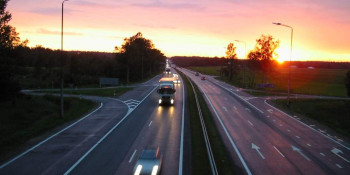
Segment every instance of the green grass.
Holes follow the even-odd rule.
[[[134,89],[130,87],[124,87],[120,88],[101,88],[85,90],[73,90],[75,89],[64,90],[64,94],[83,95],[99,96],[108,97],[117,96],[117,97],[123,94],[128,91]],[[60,93],[60,91],[59,90],[55,90],[53,91],[38,91],[36,92],[47,93]]]
[[[350,138],[350,100],[331,100],[309,99],[291,99],[291,104],[288,108],[287,100],[276,100],[272,102],[278,106],[278,107],[284,109],[288,111],[293,115],[300,115],[308,117],[321,123],[331,128],[337,132]]]
[[[64,102],[65,104],[65,114],[64,118],[59,118],[60,101],[59,97],[49,96],[34,96],[22,95],[10,101],[0,103],[0,111],[1,115],[0,122],[0,159],[3,160],[7,159],[11,154],[24,146],[27,141],[65,123],[81,117],[98,105],[94,102],[82,99],[74,98],[65,98]]]
[[[346,89],[344,83],[345,75],[348,70],[344,69],[323,69],[291,68],[291,92],[294,93],[316,95],[333,96],[346,97]],[[248,84],[248,88],[256,89],[256,84],[262,83],[264,78],[263,79],[262,73],[253,73],[252,71],[248,71],[244,72],[241,70],[235,78],[230,82],[228,80],[225,76],[218,79],[229,83],[234,85],[238,87],[244,87]],[[265,83],[271,83],[275,85],[275,88],[264,89],[268,91],[279,92],[287,92],[288,86],[288,68],[281,68],[277,67],[277,68],[265,78]],[[220,76],[218,71],[222,67],[190,67],[190,69],[206,74]],[[245,84],[244,85],[243,80],[245,80]]]
[[[204,139],[201,126],[198,112],[196,104],[195,99],[194,93],[187,77],[184,80],[187,90],[188,104],[187,102],[190,115],[191,137],[192,164],[192,174],[207,174],[211,171],[208,157]],[[193,84],[196,92],[201,109],[203,117],[206,127],[208,135],[218,171],[219,174],[236,174],[235,170],[239,168],[232,167],[233,163],[226,148],[216,127],[213,117],[202,96],[197,86]],[[183,78],[184,76],[182,73],[180,73]]]
[[[245,90],[244,92],[251,94],[249,95],[258,96],[286,96],[286,94],[276,93],[278,92],[263,91],[255,91]]]

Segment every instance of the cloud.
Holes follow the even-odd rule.
[[[59,35],[62,33],[59,31],[53,31],[42,28],[39,29],[39,30],[34,33],[36,33],[40,34],[53,35]],[[83,36],[83,35],[82,33],[72,32],[64,32],[64,35],[68,35],[79,36]]]

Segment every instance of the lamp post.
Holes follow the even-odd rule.
[[[288,82],[288,105],[290,105],[290,95],[291,79],[291,65],[292,53],[293,33],[293,28],[291,26],[280,23],[273,23],[274,25],[278,25],[290,28],[291,30],[291,38],[290,53],[289,69]]]
[[[244,73],[243,82],[245,89],[246,87],[246,73],[245,68],[246,70],[246,64],[244,64],[244,69],[243,67]],[[234,40],[237,42],[244,43],[245,47],[244,57],[246,60],[246,42],[244,41],[238,40]]]
[[[63,13],[64,2],[69,0],[64,0],[62,1],[62,5],[61,22],[61,75],[60,80],[61,78],[60,89],[60,98],[61,106],[60,115],[62,119],[64,116],[64,108],[63,91],[63,63],[64,63],[63,60]]]

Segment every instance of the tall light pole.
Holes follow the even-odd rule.
[[[63,56],[63,18],[64,2],[69,0],[64,0],[62,1],[62,5],[61,22],[61,75],[60,92],[60,96],[61,106],[60,115],[62,119],[64,116],[64,108],[63,91],[63,63],[64,65]]]
[[[246,68],[246,64],[244,64],[244,69],[243,67],[244,71],[244,75],[243,80],[244,78],[243,82],[244,80],[244,86],[246,89],[246,74],[245,70]],[[238,40],[234,40],[237,42],[244,43],[245,47],[244,57],[246,60],[246,42],[244,41]]]
[[[290,96],[291,80],[291,65],[292,53],[293,37],[293,28],[291,26],[280,23],[273,23],[274,25],[278,25],[290,28],[291,30],[291,38],[290,53],[289,69],[288,82],[288,105],[290,105]]]

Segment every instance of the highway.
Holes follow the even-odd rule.
[[[306,125],[269,105],[265,100],[253,97],[228,84],[219,81],[209,76],[205,75],[208,80],[201,80],[199,76],[195,76],[194,72],[184,69],[178,69],[187,75],[200,87],[216,121],[216,124],[223,139],[235,163],[247,174],[348,174],[350,171],[350,152],[348,147]]]
[[[8,161],[1,164],[0,170],[0,174],[4,175],[25,174],[132,174],[134,165],[143,148],[154,146],[159,146],[163,157],[163,165],[161,171],[165,174],[178,174],[179,168],[180,156],[182,159],[181,137],[183,114],[183,88],[180,84],[176,88],[176,98],[175,105],[170,107],[158,105],[158,95],[155,91],[161,76],[160,75],[126,93],[117,99],[115,98],[109,98],[86,96],[81,97],[102,103],[97,109],[81,119],[59,129],[51,136],[43,140],[21,154]]]

